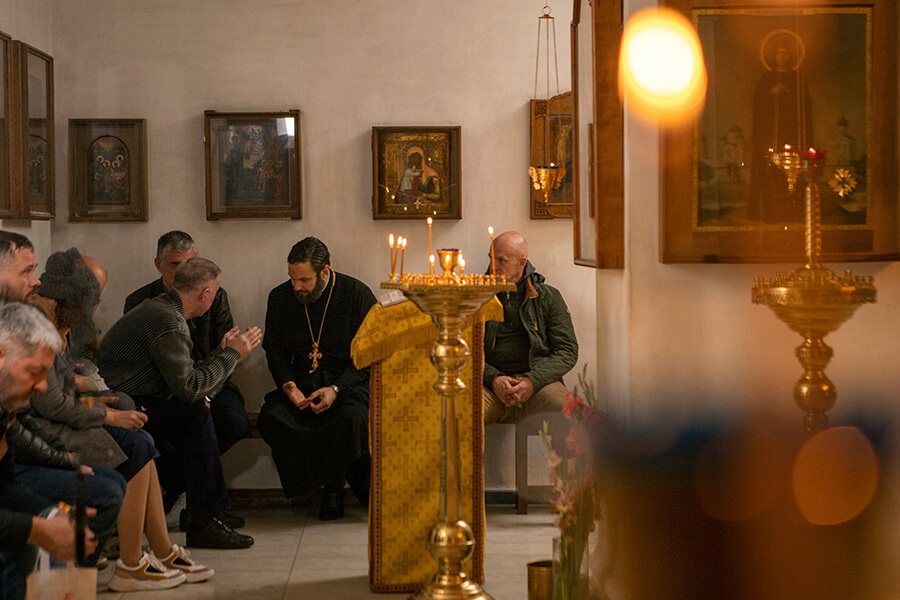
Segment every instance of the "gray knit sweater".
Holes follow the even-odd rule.
[[[125,315],[110,328],[101,341],[99,367],[100,373],[111,388],[129,394],[137,400],[141,398],[172,399],[179,402],[192,402],[208,396],[228,378],[240,362],[241,355],[232,348],[216,348],[202,361],[194,363],[191,357],[192,342],[180,298],[175,290],[145,301]]]

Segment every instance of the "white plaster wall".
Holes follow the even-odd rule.
[[[460,125],[462,129],[462,221],[435,223],[434,245],[462,247],[474,272],[487,266],[487,226],[518,229],[529,238],[534,265],[567,297],[580,338],[582,359],[595,371],[595,272],[572,264],[571,221],[531,221],[528,206],[528,105],[533,93],[536,27],[544,1],[496,0],[490,2],[301,0],[135,0],[124,2],[49,0],[56,75],[58,190],[53,249],[75,246],[104,262],[111,277],[96,319],[105,329],[119,317],[126,294],[157,276],[152,263],[157,236],[176,227],[191,232],[203,253],[224,268],[223,278],[238,325],[263,325],[267,292],[286,278],[286,254],[292,244],[308,235],[317,235],[330,246],[334,268],[360,278],[376,291],[389,271],[386,237],[391,232],[409,237],[413,269],[426,269],[427,230],[424,223],[372,221],[371,127],[378,125]],[[303,220],[295,222],[266,220],[205,221],[203,110],[266,111],[299,107],[302,117]],[[68,118],[146,118],[148,123],[149,222],[126,224],[71,224],[67,222]],[[244,442],[225,457],[233,486],[277,485],[263,444]],[[488,488],[512,488],[512,427],[489,428],[485,459]],[[262,351],[257,349],[235,376],[252,411],[273,386]],[[569,90],[569,40],[570,2],[555,3],[561,91]]]

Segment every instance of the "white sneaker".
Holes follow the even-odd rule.
[[[124,592],[146,590],[158,590],[174,588],[186,580],[186,575],[182,570],[166,568],[156,557],[144,553],[138,565],[134,567],[128,567],[122,562],[121,558],[117,560],[115,571],[108,584],[110,590],[118,592]]]
[[[185,549],[173,543],[171,554],[164,558],[159,558],[160,562],[167,568],[182,571],[186,576],[186,582],[191,583],[204,581],[215,575],[214,569],[208,566],[197,564],[194,560],[190,558],[190,553]]]

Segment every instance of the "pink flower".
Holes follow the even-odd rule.
[[[570,392],[565,395],[567,400],[566,404],[563,406],[562,411],[564,415],[567,419],[572,419],[573,414],[577,412],[582,413],[588,408],[582,398],[576,394]]]
[[[551,471],[553,470],[562,463],[562,459],[555,450],[551,450],[548,452],[544,453],[544,457]]]
[[[569,434],[566,439],[566,443],[570,453],[574,456],[577,457],[583,456],[587,451],[589,446],[589,440],[583,428],[579,427],[572,427]]]

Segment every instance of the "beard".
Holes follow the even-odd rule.
[[[31,290],[24,293],[7,283],[2,283],[0,286],[0,301],[7,302],[14,302],[30,304],[36,295],[37,288]]]
[[[308,292],[304,290],[298,291],[294,291],[295,296],[300,303],[309,305],[310,304],[315,304],[321,296],[326,284],[326,279],[317,276],[317,281],[313,290]]]

